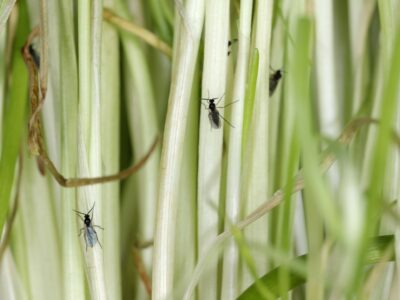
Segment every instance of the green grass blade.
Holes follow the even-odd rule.
[[[282,291],[280,285],[279,272],[284,267],[280,266],[267,273],[258,280],[270,290],[275,296],[277,298],[283,295],[282,292],[285,293],[307,282],[306,278],[293,270],[289,270],[289,284],[286,291]],[[388,250],[393,252],[394,248],[393,241],[394,243],[394,235],[388,235],[386,236],[380,236],[371,240],[366,252],[366,260],[365,265],[375,264],[381,261],[385,256]],[[255,282],[236,299],[241,300],[254,300],[263,299]],[[309,259],[308,255],[303,255],[292,259],[296,263],[300,263],[305,262]],[[390,259],[391,260],[395,259],[393,255]]]
[[[0,162],[0,232],[1,232],[8,212],[9,202],[12,186],[17,158],[19,153],[21,143],[23,130],[26,125],[27,95],[28,97],[28,74],[24,63],[20,51],[27,38],[29,31],[29,27],[28,18],[25,1],[21,1],[19,5],[20,12],[17,29],[16,38],[13,49],[12,70],[12,84],[7,98],[9,99],[4,110],[4,118],[2,126],[3,137],[2,140],[2,148]]]

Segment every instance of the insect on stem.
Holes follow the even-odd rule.
[[[105,229],[100,226],[96,225],[93,224],[93,211],[95,204],[96,203],[94,203],[91,209],[86,213],[81,212],[76,210],[73,210],[79,217],[83,222],[85,226],[80,229],[79,237],[84,231],[84,235],[86,246],[86,252],[88,245],[92,248],[98,243],[102,249],[102,246],[98,238],[97,233],[94,227],[95,227],[99,228],[103,230]]]
[[[269,96],[271,97],[274,93],[278,85],[278,84],[282,77],[284,71],[281,69],[275,70],[271,68],[271,70],[274,72],[270,75],[269,80]]]
[[[233,39],[228,41],[228,50],[227,54],[228,56],[230,55],[232,51],[231,52],[232,45],[238,42],[238,39],[236,38]]]
[[[208,117],[212,128],[216,129],[220,128],[222,124],[221,123],[220,118],[222,119],[229,125],[233,128],[236,128],[218,112],[218,108],[222,109],[233,104],[237,102],[239,100],[230,103],[224,106],[217,106],[224,96],[225,94],[219,98],[201,98],[202,101],[208,101],[208,108],[205,104],[205,108],[209,111]],[[214,102],[218,99],[217,103]]]

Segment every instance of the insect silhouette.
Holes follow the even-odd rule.
[[[224,108],[238,102],[238,100],[235,101],[228,104],[224,106],[217,106],[224,96],[223,94],[223,96],[218,99],[218,98],[202,98],[202,101],[208,101],[208,108],[205,104],[205,107],[209,112],[208,116],[210,121],[211,127],[215,129],[217,129],[221,127],[221,122],[220,118],[222,119],[229,125],[233,128],[236,128],[218,112],[218,108]],[[218,100],[217,103],[214,102]]]
[[[270,75],[269,80],[269,96],[272,96],[274,93],[277,87],[279,82],[283,75],[283,71],[280,69],[276,70],[274,70],[274,72]]]
[[[81,220],[83,221],[84,225],[80,230],[79,236],[81,236],[83,230],[86,246],[86,251],[87,251],[88,244],[92,249],[94,247],[97,242],[100,246],[102,249],[102,245],[98,239],[97,233],[94,227],[95,227],[99,228],[103,230],[105,229],[101,227],[93,224],[93,210],[95,205],[94,203],[92,207],[87,213],[83,213],[76,210],[74,210],[78,215]]]
[[[233,44],[238,42],[238,39],[236,38],[233,39],[228,41],[228,51],[227,55],[229,56],[230,55],[232,51],[231,52],[231,47]]]
[[[30,44],[28,49],[30,54],[31,55],[37,69],[41,68],[40,67],[40,57],[38,53],[34,48],[33,44]]]

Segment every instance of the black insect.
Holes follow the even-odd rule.
[[[92,249],[98,242],[101,248],[103,247],[98,239],[97,233],[94,227],[95,227],[99,228],[103,230],[105,229],[101,227],[93,224],[93,210],[95,205],[94,203],[92,207],[87,213],[83,213],[76,210],[74,210],[78,215],[79,217],[83,222],[85,226],[80,229],[79,237],[84,231],[84,235],[86,246],[86,252],[88,244]]]
[[[235,39],[229,40],[228,43],[228,51],[227,55],[229,56],[231,53],[231,47],[234,43],[238,42],[238,40],[236,37]]]
[[[271,74],[269,78],[269,96],[272,96],[275,91],[277,87],[279,82],[283,75],[283,71],[280,69],[278,69]]]
[[[36,50],[34,49],[33,44],[30,44],[28,49],[31,56],[34,62],[37,69],[41,68],[40,67],[40,57]]]
[[[222,116],[219,112],[217,108],[224,108],[237,102],[238,100],[221,107],[217,106],[224,96],[223,96],[219,98],[220,99],[216,98],[202,98],[202,101],[208,101],[208,108],[205,104],[205,107],[209,112],[208,116],[210,121],[211,127],[215,129],[217,129],[221,127],[221,122],[220,118],[221,118],[228,124],[232,127],[234,128],[234,126]],[[218,99],[218,100],[216,104],[215,102]]]

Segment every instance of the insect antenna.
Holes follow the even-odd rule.
[[[80,215],[78,214],[83,214],[81,215],[85,216],[85,214],[81,212],[74,210],[72,211],[75,211],[78,215],[77,216],[82,220],[80,221],[84,222],[84,218]]]
[[[216,108],[225,108],[229,106],[238,102],[240,100],[236,100],[236,101],[231,102],[223,106],[219,107]]]
[[[87,215],[85,213],[78,211],[74,209],[72,210],[77,213],[83,215]]]
[[[94,208],[95,204],[95,202],[94,202],[92,207],[88,212],[87,214],[91,215],[90,214],[92,211],[91,219],[93,219],[93,212],[92,212]]]

